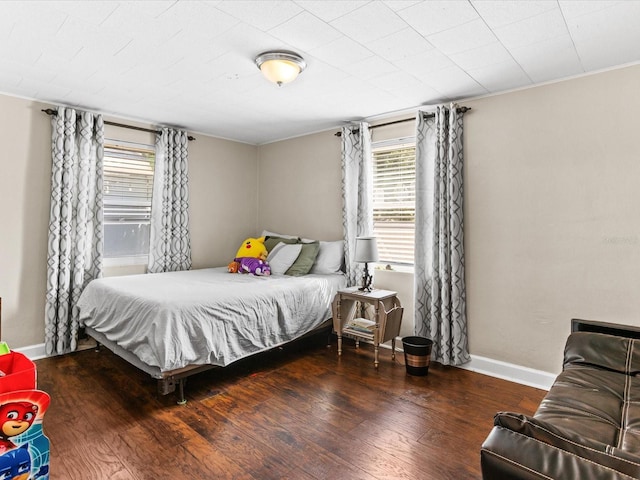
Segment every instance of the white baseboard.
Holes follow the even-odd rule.
[[[490,376],[549,391],[557,375],[555,374],[501,361],[475,355],[471,355],[471,361],[458,367],[464,369]],[[396,341],[396,350],[402,353],[402,341]],[[391,348],[390,343],[380,345],[381,348]]]
[[[44,343],[40,344],[34,345],[13,349],[14,350],[23,354],[28,357],[31,361],[41,359],[47,357],[45,349],[45,344]]]
[[[545,390],[549,390],[557,375],[555,374],[501,361],[475,355],[471,355],[471,361],[459,367],[468,370],[498,378]],[[24,354],[31,360],[35,360],[46,358],[45,347],[45,343],[14,349],[17,351]],[[402,352],[402,342],[396,342],[397,351]],[[379,346],[383,348],[390,348],[390,345],[385,344]]]
[[[526,385],[548,391],[555,380],[557,374],[547,372],[488,358],[475,355],[471,355],[471,361],[459,367],[460,368]]]

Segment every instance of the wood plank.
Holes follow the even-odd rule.
[[[141,478],[128,469],[112,449],[98,438],[89,443],[79,442],[68,447],[66,455],[58,455],[56,450],[52,449],[50,466],[52,478],[64,478],[70,480],[79,480],[105,478],[121,480],[137,480]]]

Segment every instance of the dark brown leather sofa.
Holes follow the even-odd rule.
[[[540,405],[533,417],[511,412],[500,412],[495,416],[493,429],[481,447],[481,461],[483,480],[517,479],[640,479],[640,339],[640,329],[632,327],[579,320],[573,320],[571,333],[565,345],[563,370]]]

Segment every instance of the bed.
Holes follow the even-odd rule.
[[[347,285],[344,274],[312,274],[296,277],[284,275],[260,276],[228,273],[226,267],[186,271],[104,278],[92,281],[84,290],[78,302],[80,321],[88,335],[157,380],[160,394],[169,394],[179,387],[179,402],[184,403],[184,381],[188,376],[213,367],[223,367],[243,358],[283,345],[330,324],[332,301],[337,290]]]

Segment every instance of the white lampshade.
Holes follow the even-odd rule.
[[[356,237],[356,244],[354,261],[358,263],[374,262],[378,261],[378,256],[377,241],[376,237]]]
[[[287,51],[277,52],[264,52],[256,57],[255,62],[258,67],[266,78],[270,81],[279,85],[290,82],[296,79],[299,74],[305,69],[306,64],[303,58],[297,54]]]

